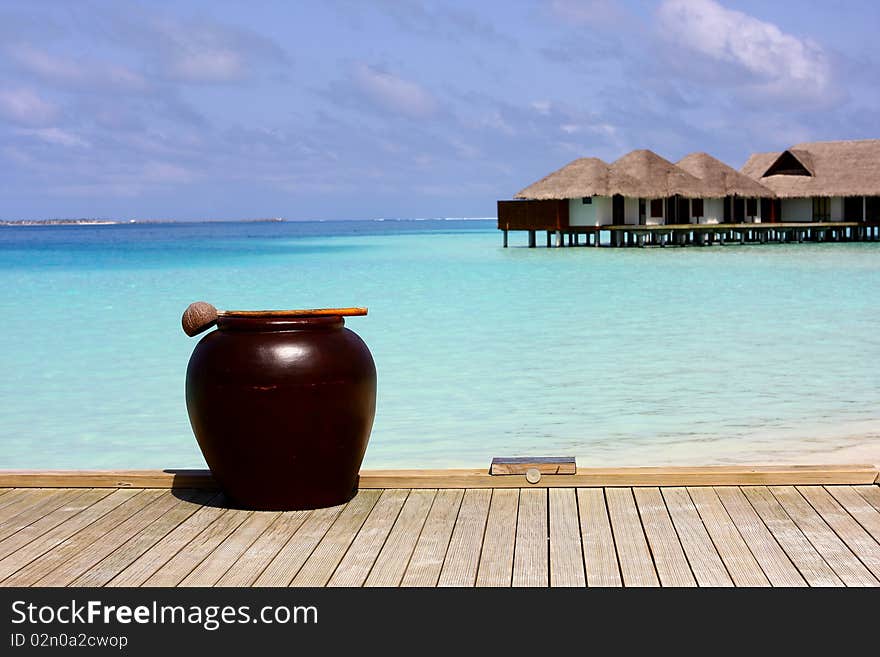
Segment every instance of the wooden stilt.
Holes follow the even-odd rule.
[[[528,230],[528,248],[536,248],[536,230]]]
[[[504,229],[506,230],[503,230],[503,248],[508,248],[508,230]]]

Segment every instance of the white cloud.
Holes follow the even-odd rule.
[[[482,157],[482,153],[479,148],[475,147],[473,144],[459,138],[454,137],[450,139],[450,143],[458,157],[466,159],[476,159]]]
[[[0,89],[0,115],[16,123],[36,126],[49,124],[59,116],[59,110],[53,103],[44,100],[31,90],[27,89]]]
[[[827,94],[832,84],[831,68],[828,56],[817,43],[785,33],[773,23],[763,21],[739,11],[728,9],[713,0],[664,0],[658,10],[659,30],[669,44],[687,49],[710,60],[736,66],[746,73],[754,90],[771,95],[821,98]]]
[[[169,64],[169,71],[173,77],[181,80],[194,81],[222,82],[242,79],[245,75],[246,68],[242,56],[231,50],[214,49],[205,51],[190,50],[179,53]]]
[[[618,23],[624,18],[624,13],[619,4],[613,0],[552,0],[550,7],[555,14],[567,21],[578,24],[606,25]]]
[[[21,134],[33,136],[51,145],[58,145],[66,147],[78,147],[87,148],[91,146],[89,142],[81,137],[71,132],[54,127],[49,128],[31,129],[22,129],[18,131]]]
[[[433,115],[437,110],[437,103],[432,95],[415,82],[409,81],[377,68],[359,62],[355,67],[353,74],[353,81],[358,89],[375,104],[387,110],[412,118],[426,118]]]
[[[148,30],[156,43],[142,45],[150,47],[159,53],[165,74],[178,81],[196,83],[224,83],[240,81],[258,73],[260,69],[287,62],[287,55],[272,41],[249,31],[209,21],[178,21],[166,17],[152,22]]]
[[[549,115],[552,107],[552,103],[548,100],[542,100],[538,101],[531,102],[531,107],[537,112],[542,115]]]
[[[111,87],[117,90],[142,91],[148,87],[144,77],[124,65],[58,56],[41,49],[25,44],[16,44],[6,49],[11,61],[15,62],[19,67],[30,74],[65,87]]]

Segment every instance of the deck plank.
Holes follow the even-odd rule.
[[[308,511],[289,511],[281,513],[261,535],[240,556],[228,569],[217,582],[215,586],[230,587],[245,587],[253,585],[255,581],[263,572],[285,545],[296,533],[312,512]]]
[[[145,526],[129,539],[121,543],[117,549],[90,568],[70,584],[73,586],[104,586],[123,570],[180,524],[200,509],[202,504],[208,502],[217,496],[217,492],[189,489],[176,492],[177,502],[157,519]]]
[[[667,587],[696,587],[697,584],[659,488],[637,488],[633,490],[637,506],[653,557],[656,570],[661,585]]]
[[[734,584],[743,587],[767,587],[771,584],[725,509],[712,487],[695,487],[687,489],[703,523]]]
[[[750,486],[740,488],[766,526],[795,565],[810,586],[819,586],[824,587],[845,585],[806,537],[766,486]]]
[[[327,587],[358,587],[363,586],[409,495],[409,489],[386,489],[381,495],[352,543],[327,583]]]
[[[865,485],[863,486],[853,486],[854,489],[872,506],[880,513],[880,485]]]
[[[339,505],[334,507],[313,510],[260,574],[254,582],[254,586],[263,587],[288,587],[296,575],[336,521],[347,505]]]
[[[874,483],[878,473],[876,467],[871,465],[827,465],[821,466],[779,465],[775,466],[734,466],[578,468],[575,474],[556,475],[546,474],[534,485],[527,483],[525,475],[490,475],[487,469],[425,470],[365,470],[360,473],[360,487],[364,489],[409,488],[477,488],[616,487],[728,485],[863,484]],[[18,481],[15,477],[4,478],[0,471],[0,483],[14,484]],[[47,481],[43,477],[35,481]]]
[[[88,527],[79,532],[69,540],[70,552],[59,566],[36,582],[36,586],[67,586],[115,550],[123,543],[135,535],[146,525],[151,523],[175,505],[178,500],[167,491],[145,491],[145,495],[139,495],[137,499],[146,500],[146,503],[130,510],[121,505]]]
[[[176,586],[188,575],[254,512],[238,509],[227,509],[222,513],[143,582],[142,587],[153,587]]]
[[[294,578],[291,586],[325,586],[363,525],[379,498],[381,491],[373,490],[362,490],[345,507]]]
[[[184,587],[202,587],[213,586],[242,555],[279,516],[280,512],[253,512],[184,578],[180,581],[179,586]]]
[[[790,559],[738,487],[716,487],[715,491],[741,535],[772,585],[776,587],[791,587],[806,586],[806,582]]]
[[[47,491],[32,499],[26,497],[12,509],[13,515],[7,516],[0,526],[0,544],[21,530],[35,523],[40,523],[40,527],[45,527],[48,522],[47,518],[61,518],[65,515],[61,510],[82,494],[84,490],[68,489],[52,491]]]
[[[367,587],[395,587],[400,584],[432,505],[437,491],[429,489],[418,489],[410,492],[364,584]]]
[[[621,587],[622,583],[613,534],[609,518],[604,489],[598,488],[578,488],[577,492],[578,508],[587,585],[593,587]]]
[[[695,578],[699,586],[733,586],[733,582],[697,510],[686,489],[682,487],[662,488],[662,494]]]
[[[259,512],[232,508],[218,489],[118,488],[0,489],[0,559],[0,586],[520,586],[880,586],[880,486],[839,484],[595,487],[566,485],[514,487],[508,481],[472,488],[365,488],[348,504],[313,511]]]
[[[491,497],[492,490],[486,489],[466,489],[464,493],[437,584],[438,586],[449,587],[473,586],[475,582]]]
[[[876,541],[880,544],[880,512],[876,509],[851,486],[829,486],[825,489],[835,498]]]
[[[493,490],[476,580],[476,587],[510,587],[512,583],[513,562],[519,501],[519,489],[497,489]]]
[[[549,553],[550,587],[586,587],[586,578],[576,493],[573,488],[555,488],[549,490],[550,554]]]
[[[880,546],[862,526],[821,486],[796,487],[800,493],[827,524],[875,577],[880,581]]]
[[[546,474],[535,484],[528,484],[524,475],[494,476],[484,468],[428,470],[364,470],[360,472],[360,489],[417,488],[439,489],[448,488],[591,487],[612,486],[617,487],[731,485],[776,485],[875,484],[878,476],[877,466],[867,464],[838,464],[834,465],[751,465],[722,466],[577,468],[575,474],[556,475]],[[34,488],[203,488],[218,489],[209,470],[102,470],[57,471],[33,470],[0,470],[0,486]]]
[[[0,522],[4,522],[17,513],[16,508],[21,508],[38,502],[38,500],[54,491],[49,489],[14,488],[16,489],[5,489],[10,491],[0,499]]]
[[[549,578],[548,547],[548,491],[544,489],[520,489],[520,495],[514,557],[512,584],[516,587],[547,587]]]
[[[437,584],[465,492],[461,489],[444,489],[437,493],[425,523],[421,531],[411,558],[400,585],[407,587],[433,587]]]
[[[23,488],[21,489],[15,489],[11,499],[5,502],[0,509],[0,529],[2,529],[6,524],[20,513],[36,506],[44,504],[48,499],[71,493],[69,489],[36,488],[32,489]]]
[[[659,586],[659,580],[631,489],[627,488],[606,488],[605,493],[623,584],[627,587]]]
[[[829,565],[847,586],[876,586],[880,584],[795,488],[786,486],[774,486],[768,488],[794,522]]]
[[[223,502],[222,496],[219,500],[215,498],[177,526],[109,581],[106,586],[112,587],[141,586],[163,566],[175,556],[193,539],[225,512],[225,508],[219,505]]]
[[[64,522],[33,540],[23,542],[18,549],[0,560],[0,579],[5,580],[3,585],[31,585],[54,568],[56,564],[63,564],[67,551],[74,552],[75,539],[73,537],[122,505],[128,505],[132,510],[139,507],[142,502],[139,498],[145,491],[129,490],[110,491],[106,490],[88,491],[88,495],[77,498],[78,505],[85,507]],[[143,503],[148,501],[145,495]]]

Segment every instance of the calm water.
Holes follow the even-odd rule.
[[[378,412],[365,466],[372,467],[486,466],[493,455],[575,454],[584,465],[761,462],[880,461],[880,312],[880,244],[780,245],[674,249],[502,249],[492,222],[390,222],[129,225],[85,227],[0,227],[0,468],[204,467],[186,416],[183,395],[185,366],[196,341],[181,333],[180,314],[191,301],[205,299],[220,307],[250,309],[366,305],[370,316],[347,321],[372,348],[379,374]]]

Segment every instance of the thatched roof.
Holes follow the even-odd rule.
[[[610,196],[619,194],[630,197],[651,198],[662,198],[676,194],[695,198],[715,196],[694,176],[649,150],[635,150],[609,165],[597,158],[579,158],[517,193],[514,198],[538,200],[579,198],[589,196]]]
[[[742,168],[741,172],[774,191],[776,195],[783,198],[821,196],[863,196],[880,195],[880,139],[867,140],[812,142],[797,144],[784,152],[753,154]],[[779,169],[791,173],[773,173]]]
[[[631,196],[638,196],[639,183],[625,175],[612,171],[608,164],[600,159],[591,157],[577,159],[517,193],[514,198],[535,200],[564,199],[592,196],[610,196],[618,193]]]
[[[775,196],[771,190],[719,160],[703,152],[695,152],[678,161],[675,165],[701,180],[705,189],[711,193],[704,196],[711,197],[724,197],[730,195],[749,197],[770,197]]]
[[[648,198],[658,198],[672,196],[676,194],[690,198],[713,197],[699,179],[653,152],[646,149],[632,151],[611,164],[611,170],[621,175],[626,175],[639,181],[639,193],[630,195]]]

